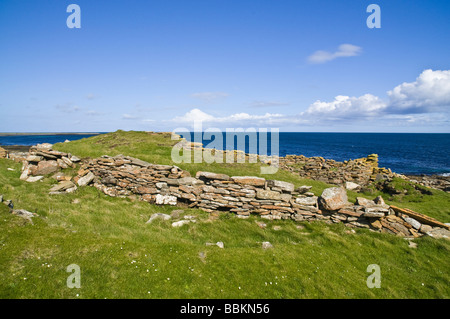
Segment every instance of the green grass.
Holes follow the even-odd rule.
[[[48,195],[48,190],[56,181],[48,177],[41,182],[29,183],[19,180],[21,165],[8,160],[0,160],[0,194],[14,201],[15,207],[29,210],[40,214],[31,223],[10,214],[6,206],[0,203],[0,298],[303,298],[450,298],[449,240],[425,238],[415,239],[418,248],[410,248],[406,240],[392,235],[376,233],[363,229],[356,229],[354,233],[342,224],[327,224],[323,222],[266,221],[254,216],[246,220],[239,219],[232,214],[222,212],[218,219],[211,219],[209,214],[195,209],[185,209],[185,214],[196,215],[198,222],[172,229],[170,220],[145,223],[154,212],[169,213],[178,207],[158,206],[123,198],[110,198],[92,187],[79,188],[75,193],[63,195]],[[157,146],[169,141],[141,132],[116,132],[117,137],[98,136],[85,140],[61,144],[56,147],[83,156],[117,155],[121,153],[157,163],[170,163],[170,146]],[[232,167],[213,164],[206,168],[187,163],[185,168],[194,173],[198,169],[224,172],[231,175],[258,175],[259,167],[255,165]],[[434,211],[430,204],[438,206],[449,199],[442,191],[435,196],[425,195],[421,203],[402,198],[402,207]],[[279,170],[275,178],[292,182],[297,185],[310,184],[317,195],[328,185],[303,179]],[[75,263],[81,267],[81,289],[68,289],[66,267]],[[381,288],[368,289],[365,281],[370,274],[366,270],[369,264],[378,264],[381,269]],[[270,241],[275,248],[265,250],[260,247],[263,241]],[[444,209],[441,220],[448,223],[448,205]],[[205,244],[224,241],[225,249]],[[268,226],[263,229],[257,225],[256,221],[264,221]],[[349,192],[349,197],[353,199],[361,194]],[[279,231],[272,226],[281,226]]]

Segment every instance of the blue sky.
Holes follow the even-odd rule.
[[[427,0],[414,1],[296,0],[153,0],[149,1],[125,0],[108,1],[80,0],[19,1],[2,0],[0,7],[0,132],[63,132],[133,130],[171,131],[181,127],[191,128],[194,120],[202,120],[203,127],[232,128],[278,128],[282,131],[379,132],[450,132],[450,2]],[[373,2],[381,7],[381,29],[368,29],[366,7]],[[74,3],[81,7],[81,29],[71,29],[66,26],[67,6]]]

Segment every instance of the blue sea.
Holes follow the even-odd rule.
[[[360,158],[373,154],[379,154],[379,166],[388,168],[397,173],[409,175],[431,174],[450,175],[450,134],[414,133],[290,133],[279,132],[279,156],[294,155],[303,155],[307,157],[318,156],[339,161]],[[271,136],[269,131],[267,135],[268,153],[270,155]],[[203,140],[203,144],[206,148],[212,140]],[[244,151],[249,152],[247,139]],[[223,148],[226,148],[226,137],[224,137]],[[194,141],[194,133],[190,134],[191,141]],[[235,144],[238,138],[234,137]],[[188,139],[190,136],[182,136]]]
[[[29,135],[4,136],[0,136],[0,145],[23,145],[28,146],[35,145],[39,143],[48,143],[52,144],[64,142],[67,140],[71,141],[91,137],[99,133],[73,134],[67,134],[59,133],[55,134]]]
[[[281,133],[279,135],[279,155],[284,156],[289,154],[302,155],[309,157],[318,156],[339,161],[364,157],[374,153],[379,155],[379,166],[389,168],[398,173],[405,174],[430,174],[450,175],[450,134],[398,133]],[[69,135],[59,134],[57,135],[32,135],[10,136],[0,136],[0,145],[33,145],[46,142],[52,144],[65,141],[66,139],[71,141],[92,136],[91,134],[81,135]],[[206,148],[212,141],[203,139],[203,143]],[[183,136],[194,141],[193,134],[189,136]],[[268,138],[268,145],[270,149],[270,132]],[[249,152],[248,145],[244,151]],[[223,146],[227,145],[224,140]]]

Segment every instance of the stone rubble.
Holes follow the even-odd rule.
[[[131,157],[120,155],[113,157],[105,155],[99,158],[89,160],[82,165],[75,180],[79,181],[88,176],[86,185],[92,185],[108,195],[120,197],[137,196],[140,200],[159,205],[166,205],[195,207],[210,213],[225,211],[234,213],[240,218],[247,218],[252,214],[258,215],[262,218],[271,220],[282,219],[292,219],[296,221],[321,220],[331,223],[344,223],[350,227],[366,228],[371,230],[395,234],[401,236],[415,238],[425,234],[445,237],[449,230],[449,226],[438,222],[433,224],[432,218],[418,220],[417,214],[401,211],[386,204],[380,195],[373,200],[357,197],[355,203],[349,203],[345,187],[333,187],[325,189],[319,197],[310,192],[311,186],[302,186],[297,188],[291,183],[251,176],[235,176],[201,171],[197,172],[196,177],[191,177],[190,173],[172,165],[161,165],[148,163]],[[171,226],[178,227],[193,221],[184,216],[184,220],[174,222]]]
[[[235,213],[238,218],[247,218],[253,213],[264,219],[291,219],[298,221],[323,220],[330,223],[344,223],[348,226],[395,234],[403,237],[414,238],[425,235],[441,238],[450,238],[449,226],[417,213],[386,205],[380,196],[372,200],[357,196],[355,204],[348,202],[346,189],[356,190],[371,181],[395,175],[391,171],[378,167],[378,157],[374,154],[362,159],[340,162],[319,158],[307,158],[303,156],[288,156],[280,159],[280,166],[304,177],[320,180],[342,186],[326,188],[320,197],[311,192],[311,186],[301,186],[297,188],[291,183],[252,176],[229,176],[225,174],[199,171],[194,178],[189,173],[174,165],[162,165],[149,163],[136,158],[120,155],[112,157],[105,155],[99,158],[82,160],[74,155],[53,150],[51,144],[44,143],[33,146],[23,159],[21,179],[30,182],[40,181],[46,175],[56,173],[53,177],[60,182],[50,189],[50,194],[62,194],[76,191],[78,187],[92,185],[109,196],[118,197],[135,197],[153,204],[194,207],[213,214],[222,211]],[[76,168],[78,163],[82,164],[75,178],[61,174],[60,169]],[[196,220],[183,218],[183,220],[172,223],[172,227],[178,227]],[[4,202],[13,209],[11,200]]]
[[[407,176],[409,180],[410,181],[426,187],[443,190],[444,191],[449,193],[450,191],[450,176],[432,175],[430,176],[426,175],[422,175],[420,176]]]
[[[387,178],[397,175],[389,169],[378,167],[378,154],[372,154],[364,158],[340,162],[333,160],[325,159],[322,157],[306,157],[302,155],[289,155],[279,158],[281,168],[297,174],[302,177],[317,180],[336,185],[346,185],[348,189],[356,189],[378,179]],[[347,182],[352,182],[347,184]]]
[[[27,211],[28,210],[22,209],[14,209],[14,205],[12,200],[4,200],[4,197],[1,193],[0,195],[0,203],[2,203],[7,206],[8,206],[9,209],[11,214],[21,217],[27,220],[33,224],[32,218],[34,217],[38,217],[39,215],[35,213]]]
[[[82,161],[77,157],[72,155],[72,154],[56,151],[52,149],[52,144],[42,143],[31,147],[29,152],[22,162],[22,171],[20,179],[29,182],[37,182],[45,177],[43,176],[58,172],[61,169],[72,168],[76,167],[76,163]],[[61,191],[55,190],[51,192],[59,192]],[[70,190],[72,189],[68,188],[66,189]]]

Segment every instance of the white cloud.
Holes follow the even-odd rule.
[[[299,114],[304,118],[318,121],[327,120],[351,120],[375,118],[380,118],[402,120],[409,122],[430,121],[435,120],[440,116],[447,119],[442,113],[449,113],[450,109],[450,70],[442,71],[424,70],[414,82],[404,83],[387,92],[389,98],[388,101],[384,101],[380,98],[371,94],[366,94],[359,97],[337,96],[330,102],[324,102],[319,100],[311,104],[305,112]],[[427,115],[434,114],[431,116],[416,116],[419,114]],[[402,116],[394,116],[392,115],[404,115]]]
[[[450,121],[450,70],[442,71],[424,70],[415,81],[398,85],[393,90],[387,91],[387,96],[383,98],[370,94],[355,96],[338,95],[331,101],[316,100],[305,111],[294,114],[267,113],[263,114],[236,113],[224,116],[215,116],[196,108],[167,122],[187,125],[191,125],[196,121],[201,121],[206,126],[229,127],[261,127],[298,128],[337,127],[342,126],[353,127],[358,124],[368,128],[387,128],[396,129],[402,127],[445,127]]]
[[[213,116],[206,113],[196,108],[197,109],[193,109],[182,116],[175,117],[172,121],[177,122],[181,122],[181,123],[185,122],[189,122],[199,121],[206,122],[213,121],[215,118]]]
[[[195,93],[191,94],[191,97],[203,100],[204,101],[210,102],[218,99],[225,98],[229,96],[229,94],[224,92],[201,92],[199,93]]]
[[[338,50],[334,52],[323,51],[321,50],[315,52],[308,57],[308,62],[314,64],[319,64],[328,62],[341,57],[348,57],[357,56],[361,54],[362,48],[358,46],[350,44],[341,44],[338,48]]]
[[[284,115],[278,114],[267,113],[263,115],[253,115],[246,113],[236,113],[228,116],[220,117],[216,117],[212,115],[206,113],[197,108],[191,110],[182,116],[178,116],[171,120],[172,122],[190,124],[194,123],[195,121],[210,124],[225,124],[229,126],[238,125],[242,126],[243,125],[247,126],[256,124],[260,124],[264,123],[266,124],[279,122],[284,120]]]
[[[434,71],[429,69],[422,72],[416,80],[416,81],[399,85],[392,90],[387,92],[390,99],[390,107],[391,111],[401,113],[422,113],[442,111],[448,110],[450,106],[450,70],[438,70]]]
[[[334,101],[328,102],[323,102],[319,100],[310,105],[308,109],[303,113],[301,114],[310,118],[313,117],[321,117],[319,118],[327,117],[328,119],[367,118],[379,115],[386,107],[386,103],[376,96],[370,94],[366,94],[359,97],[352,97],[339,95],[335,97]]]

